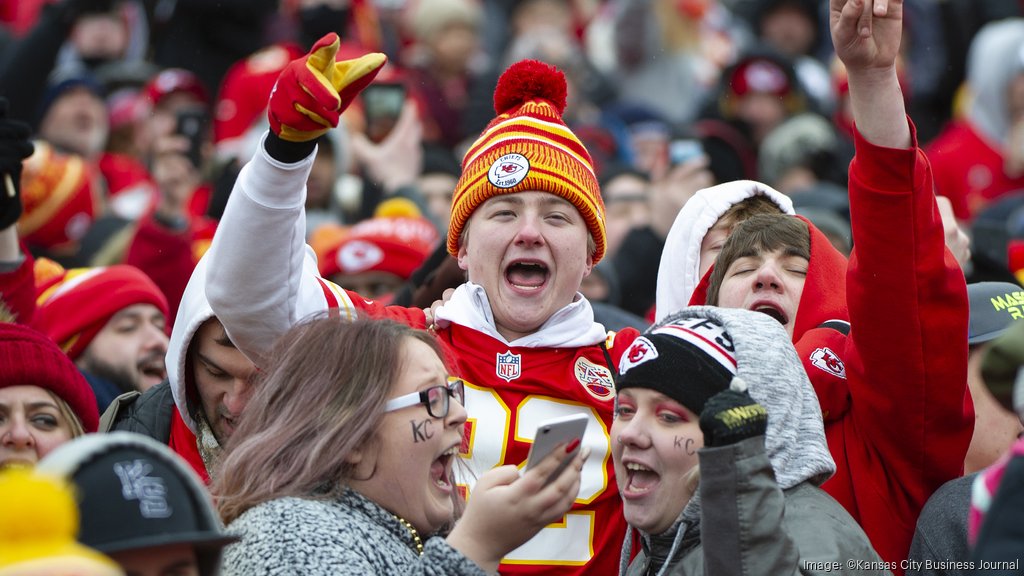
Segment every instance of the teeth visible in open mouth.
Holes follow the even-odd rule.
[[[442,455],[445,456],[454,456],[458,454],[459,452],[459,447],[460,446],[456,445],[445,451]]]
[[[628,463],[624,465],[626,469],[632,471],[650,471],[652,470],[640,464],[632,463]]]
[[[548,267],[542,263],[528,262],[515,262],[508,266],[505,273],[507,281],[518,289],[527,290],[535,290],[541,288],[546,281],[548,273]]]

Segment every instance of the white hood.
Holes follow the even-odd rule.
[[[1016,74],[1024,72],[1024,18],[1012,18],[994,22],[985,26],[976,34],[969,49],[967,63],[967,78],[973,98],[968,112],[970,120],[990,142],[996,148],[1001,147],[1007,139],[1010,125],[1007,102],[1007,89],[1011,80]]]
[[[667,236],[662,254],[657,278],[656,299],[656,321],[661,322],[666,316],[687,306],[693,293],[701,279],[699,272],[701,242],[707,233],[730,207],[748,198],[758,194],[766,196],[773,201],[787,214],[795,214],[790,198],[766,184],[749,180],[738,180],[699,190],[680,210]]]
[[[208,259],[204,257],[199,262],[192,274],[183,295],[177,314],[171,335],[165,360],[170,384],[175,404],[184,422],[194,434],[199,435],[199,427],[193,418],[187,405],[186,382],[186,359],[189,345],[200,326],[214,314],[206,298],[204,289]]]

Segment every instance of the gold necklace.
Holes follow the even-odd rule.
[[[407,521],[403,518],[393,515],[393,517],[409,531],[415,543],[416,550],[421,557],[423,554],[423,545],[417,530]]]

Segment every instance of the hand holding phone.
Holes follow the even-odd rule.
[[[579,452],[587,425],[588,419],[585,414],[576,414],[543,421],[538,427],[523,473],[528,471],[542,461],[557,447],[564,444],[572,448],[564,456],[557,469],[547,478],[546,483],[550,483],[555,480]]]
[[[518,470],[512,465],[495,467],[482,474],[476,483],[464,513],[447,538],[449,544],[489,572],[495,572],[502,559],[552,523],[560,521],[572,508],[580,491],[582,471],[575,465],[586,459],[589,447],[580,448],[589,414],[579,414],[545,421],[539,425],[526,467]],[[538,468],[527,479],[522,476],[534,467]]]
[[[373,83],[364,88],[361,94],[366,125],[365,133],[370,140],[378,143],[384,140],[397,123],[406,99],[406,91],[404,85],[400,83]]]

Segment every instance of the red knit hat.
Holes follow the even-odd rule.
[[[741,96],[751,93],[766,93],[781,97],[788,95],[793,88],[790,77],[784,69],[777,63],[767,58],[755,57],[742,62],[734,68],[729,79],[729,86],[734,94]]]
[[[187,93],[203,104],[209,104],[209,95],[201,80],[191,71],[179,68],[169,68],[156,75],[145,85],[143,92],[154,107],[159,105],[167,96],[177,93]]]
[[[290,44],[275,44],[261,50],[231,66],[224,77],[218,98],[213,125],[214,143],[243,136],[257,119],[263,119],[271,91],[280,73],[289,62],[302,56],[303,52],[297,46]]]
[[[18,234],[26,243],[56,252],[75,251],[78,242],[85,234],[100,211],[99,191],[93,185],[96,176],[94,169],[79,156],[60,153],[44,142],[36,140],[34,154],[24,161],[21,182],[21,194],[24,211],[18,222]]]
[[[429,255],[437,244],[439,237],[432,224],[427,219],[420,217],[377,217],[360,222],[337,236],[334,242],[326,243],[317,251],[319,271],[322,276],[329,277],[335,274],[354,274],[370,271],[380,271],[390,273],[407,280]]]
[[[493,196],[529,191],[547,192],[570,201],[582,215],[595,242],[594,264],[600,261],[605,252],[605,210],[590,154],[562,119],[568,93],[564,74],[553,66],[534,60],[523,60],[512,65],[500,77],[494,96],[494,106],[498,115],[485,129],[464,156],[462,174],[454,191],[447,243],[448,252],[457,254],[460,235],[473,210]]]
[[[36,330],[18,324],[0,323],[0,387],[28,385],[44,388],[62,399],[78,417],[86,432],[95,432],[98,427],[99,416],[95,396],[89,384],[67,355],[60,350],[54,342]]]
[[[34,327],[48,336],[73,360],[79,356],[111,317],[122,309],[135,304],[151,304],[168,316],[168,304],[164,295],[147,275],[133,266],[122,265],[64,270],[58,263],[45,259],[38,259],[35,264],[37,307],[33,322]]]

